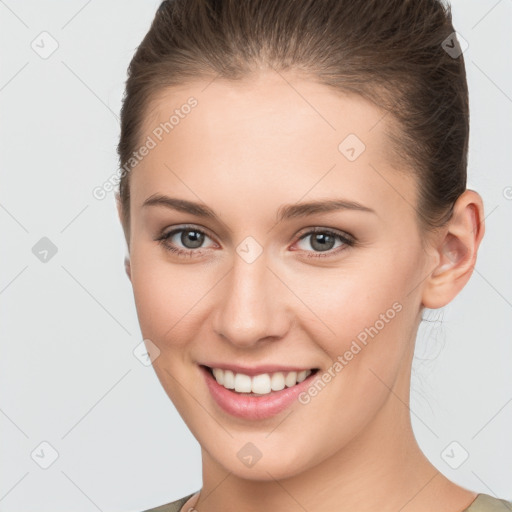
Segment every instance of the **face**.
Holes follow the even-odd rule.
[[[156,100],[145,122],[144,142],[149,135],[156,143],[131,173],[130,234],[131,277],[140,327],[150,352],[159,356],[152,363],[163,387],[203,449],[203,455],[237,475],[252,479],[282,478],[300,473],[350,446],[364,435],[397,427],[383,420],[392,391],[407,400],[411,356],[421,308],[421,283],[428,267],[416,219],[416,183],[388,163],[385,119],[379,108],[357,96],[348,96],[311,81],[263,73],[256,79],[244,82],[206,81],[168,89]],[[204,366],[226,370],[216,374],[229,387],[233,385],[228,370],[234,370],[235,390],[219,385]],[[178,108],[172,128],[161,134],[161,127]],[[315,370],[295,386],[294,369],[301,380],[305,370]],[[197,103],[191,108],[183,108],[192,95]],[[305,203],[319,203],[316,207],[303,207]],[[249,389],[256,389],[259,394],[247,395]],[[269,384],[277,389],[267,394]]]

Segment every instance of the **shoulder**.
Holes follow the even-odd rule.
[[[179,512],[188,499],[193,496],[195,492],[184,497],[172,502],[158,506],[158,507],[145,510],[144,512]],[[189,511],[184,511],[187,512]]]
[[[512,512],[512,502],[503,499],[495,498],[489,495],[485,494],[478,494],[477,498],[473,502],[470,506],[462,512]]]

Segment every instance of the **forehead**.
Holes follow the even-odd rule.
[[[297,201],[307,194],[313,197],[340,195],[365,204],[377,201],[396,201],[400,195],[412,198],[414,191],[413,182],[394,172],[387,157],[389,144],[386,138],[384,112],[358,95],[343,93],[313,81],[269,72],[260,74],[253,79],[236,82],[217,79],[202,81],[166,89],[154,98],[145,120],[142,142],[151,139],[153,147],[132,172],[130,189],[134,207],[140,206],[148,196],[157,192],[176,196],[177,188],[190,198],[224,202],[226,194],[242,208],[255,207],[254,200],[265,198],[267,207],[272,191],[279,199],[279,204]]]
[[[315,82],[271,72],[263,72],[250,79],[235,82],[217,79],[164,89],[151,101],[149,111],[144,122],[144,134],[154,133],[157,140],[161,137],[170,143],[180,141],[180,145],[186,142],[186,149],[194,149],[214,140],[227,146],[233,141],[245,140],[246,144],[242,147],[233,145],[229,151],[235,158],[237,152],[245,155],[252,150],[252,155],[262,157],[272,153],[277,155],[279,147],[295,148],[294,154],[305,156],[317,153],[322,150],[338,153],[338,145],[348,134],[355,134],[370,150],[384,149],[383,143],[384,113],[374,105],[356,94],[348,94]],[[186,104],[192,96],[197,105],[189,109]],[[266,150],[262,156],[260,151],[263,144]],[[167,131],[163,126],[167,121]]]

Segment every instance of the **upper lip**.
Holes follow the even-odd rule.
[[[214,362],[210,363],[201,363],[199,364],[211,368],[219,368],[225,370],[230,370],[236,373],[241,373],[250,376],[267,373],[281,372],[286,373],[294,371],[299,372],[305,370],[311,370],[316,369],[315,367],[305,366],[286,366],[275,364],[270,364],[247,367],[249,366],[240,365],[229,363]]]

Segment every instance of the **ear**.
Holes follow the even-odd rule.
[[[422,303],[425,307],[432,309],[441,308],[450,302],[463,288],[471,276],[476,262],[477,252],[485,231],[484,221],[483,202],[481,197],[477,192],[467,189],[457,200],[455,204],[452,217],[443,231],[434,250],[434,256],[437,262],[427,279],[423,288]]]
[[[125,240],[126,238],[126,231],[124,225],[123,218],[123,211],[122,204],[118,191],[115,195],[118,215],[120,221],[123,228],[123,232],[125,233]],[[131,272],[130,261],[129,256],[125,256],[124,263],[126,273],[131,282]],[[129,250],[129,246],[127,241],[128,252]]]
[[[119,194],[120,193],[116,191],[115,194],[115,198],[118,215],[118,217],[121,223],[123,222],[123,211],[121,199]]]
[[[128,256],[126,256],[124,260],[125,270],[127,275],[131,282],[131,271],[130,260]]]

